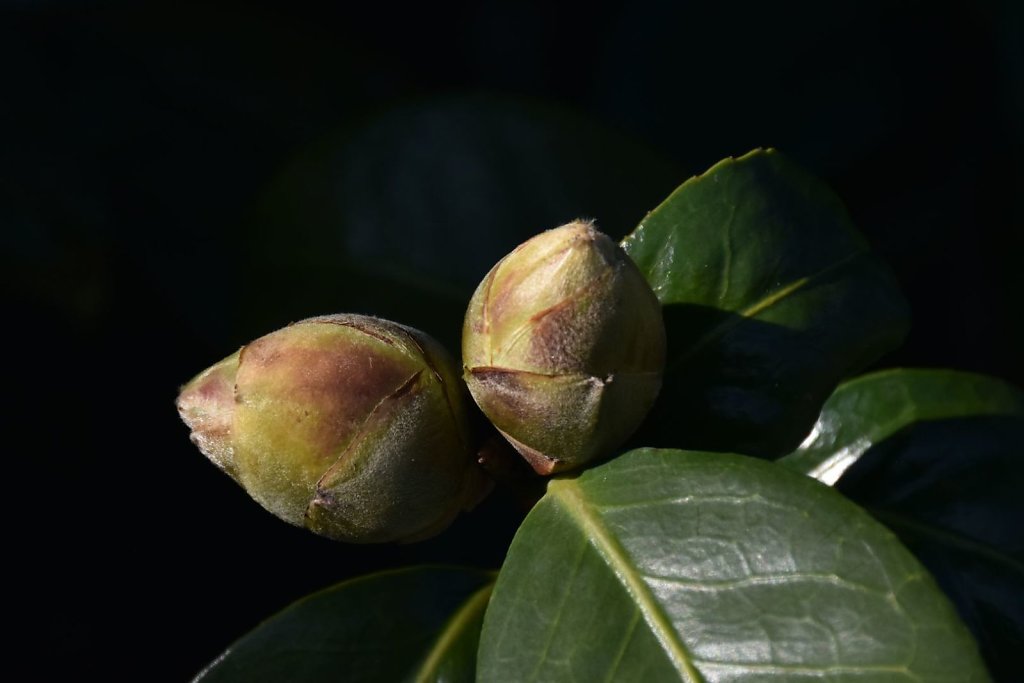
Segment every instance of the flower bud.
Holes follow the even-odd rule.
[[[476,463],[461,386],[452,360],[438,343],[421,332],[387,321],[360,315],[334,315],[303,320],[258,339],[195,377],[181,391],[177,403],[181,417],[192,430],[191,439],[210,460],[241,484],[256,501],[283,520],[332,538],[352,542],[415,541],[434,535],[448,526],[461,509],[472,507],[488,491],[489,483]]]
[[[490,420],[539,473],[546,474],[577,467],[618,447],[639,425],[657,397],[665,361],[666,339],[660,304],[641,273],[621,248],[587,222],[574,222],[533,237],[501,260],[480,283],[469,305],[463,331],[464,376],[473,398]]]

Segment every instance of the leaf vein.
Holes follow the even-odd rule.
[[[597,552],[602,557],[636,603],[641,614],[684,682],[702,683],[702,678],[693,665],[691,656],[673,625],[656,600],[637,569],[630,564],[625,550],[601,520],[593,508],[586,500],[577,482],[572,479],[562,479],[551,482],[548,491],[563,509],[571,515]]]
[[[640,619],[640,610],[635,610],[622,639],[622,643],[612,663],[608,668],[608,672],[605,678],[606,683],[610,683],[615,680],[615,677],[622,662],[626,651],[633,637],[637,625]]]
[[[645,507],[667,505],[679,505],[695,503],[752,504],[804,515],[806,511],[796,506],[775,501],[758,494],[742,495],[712,495],[694,494],[696,495],[678,496],[657,499],[637,500],[624,503],[592,504],[593,507],[611,513]]]
[[[792,573],[762,574],[733,579],[709,581],[692,580],[668,576],[645,574],[646,579],[672,585],[688,590],[713,592],[719,590],[727,590],[758,586],[776,586],[791,583],[826,583],[840,588],[887,597],[889,592],[847,579],[834,574],[822,574],[801,572]]]
[[[837,270],[868,254],[866,250],[856,251],[810,275],[795,280],[771,292],[752,304],[736,312],[737,316],[731,316],[710,329],[668,364],[667,371],[674,371],[700,352],[705,347],[709,345],[745,319],[753,318],[777,304],[796,292],[816,282],[833,271]]]
[[[701,659],[694,659],[694,661],[710,669],[739,669],[744,672],[776,674],[803,674],[819,676],[823,674],[864,674],[891,673],[902,674],[914,680],[920,680],[918,676],[905,665],[859,665],[855,666],[833,665],[825,665],[821,666],[754,662],[730,662]]]
[[[435,680],[444,655],[478,611],[485,608],[495,584],[490,583],[477,591],[468,598],[450,618],[435,641],[415,678],[418,683],[428,683]]]
[[[548,630],[548,636],[545,640],[544,648],[537,660],[529,679],[532,681],[536,681],[542,665],[548,658],[548,654],[567,602],[571,592],[568,587],[578,574],[584,558],[587,544],[583,543],[578,551],[572,568],[567,577],[566,588],[562,593],[555,616],[551,621]]]

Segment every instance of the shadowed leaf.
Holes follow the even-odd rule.
[[[863,376],[841,385],[825,405],[812,433],[795,452],[777,462],[830,484],[865,507],[892,529],[931,571],[973,631],[992,672],[998,680],[1015,681],[1019,675],[1019,644],[1024,641],[1024,537],[1020,532],[1024,519],[1024,393],[996,378],[945,370],[891,370]]]
[[[247,681],[253,683],[316,683],[343,680],[348,681],[473,682],[480,626],[492,586],[492,573],[460,568],[422,567],[378,573],[346,582],[307,597],[291,605],[237,641],[193,680],[198,683]]]
[[[740,452],[763,456],[779,456],[792,450],[810,429],[825,399],[843,377],[861,368],[901,342],[909,323],[906,305],[889,271],[870,251],[832,191],[774,151],[757,150],[740,158],[724,160],[702,175],[688,180],[643,220],[623,242],[663,304],[669,343],[668,363],[662,395],[637,443]]]

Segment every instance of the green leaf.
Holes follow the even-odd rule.
[[[272,682],[308,683],[334,681],[413,681],[420,683],[435,681],[473,681],[480,626],[493,584],[493,573],[469,569],[440,567],[420,567],[379,573],[344,582],[296,602],[237,641],[193,680],[197,683],[245,681],[249,683]]]
[[[757,150],[740,158],[723,160],[704,174],[687,181],[641,222],[621,243],[646,276],[663,305],[669,343],[668,365],[661,398],[637,443],[740,452],[772,457],[791,452],[810,429],[823,403],[839,381],[900,343],[908,326],[908,308],[889,271],[869,250],[839,201],[827,187],[772,150]]]
[[[895,369],[868,374],[846,382],[827,400],[814,427],[801,445],[792,453],[780,459],[779,463],[832,485],[875,444],[889,438],[904,427],[918,422],[954,418],[989,416],[1024,417],[1024,394],[1005,382],[983,375],[947,370]]]
[[[1015,681],[1019,676],[1019,646],[1024,637],[1024,538],[1019,531],[1024,520],[1024,451],[1024,392],[996,379],[967,373],[939,370],[892,370],[863,376],[843,384],[826,403],[812,433],[799,449],[778,462],[828,483],[863,506],[894,531],[935,576],[977,638],[991,672],[999,680]]]
[[[484,623],[478,661],[478,680],[645,681],[748,681],[822,679],[834,681],[968,681],[987,678],[971,636],[925,570],[888,530],[832,489],[771,463],[738,455],[640,449],[572,478],[556,479],[520,528],[499,577]]]

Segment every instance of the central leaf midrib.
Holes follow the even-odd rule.
[[[426,683],[435,679],[445,655],[478,611],[482,611],[486,607],[495,584],[491,582],[471,594],[448,620],[428,653],[414,679],[418,683]]]
[[[714,326],[687,348],[682,351],[668,363],[667,371],[675,371],[704,348],[744,320],[754,319],[763,312],[771,308],[791,295],[815,283],[827,274],[840,269],[868,254],[866,250],[855,251],[810,275],[795,280],[774,290],[755,302],[737,311],[728,311],[734,315]]]
[[[549,483],[548,493],[577,523],[584,535],[588,539],[634,600],[639,611],[682,679],[690,683],[702,683],[703,679],[693,665],[691,656],[669,619],[655,599],[636,567],[632,565],[626,551],[586,500],[583,492],[575,479],[560,479]]]

